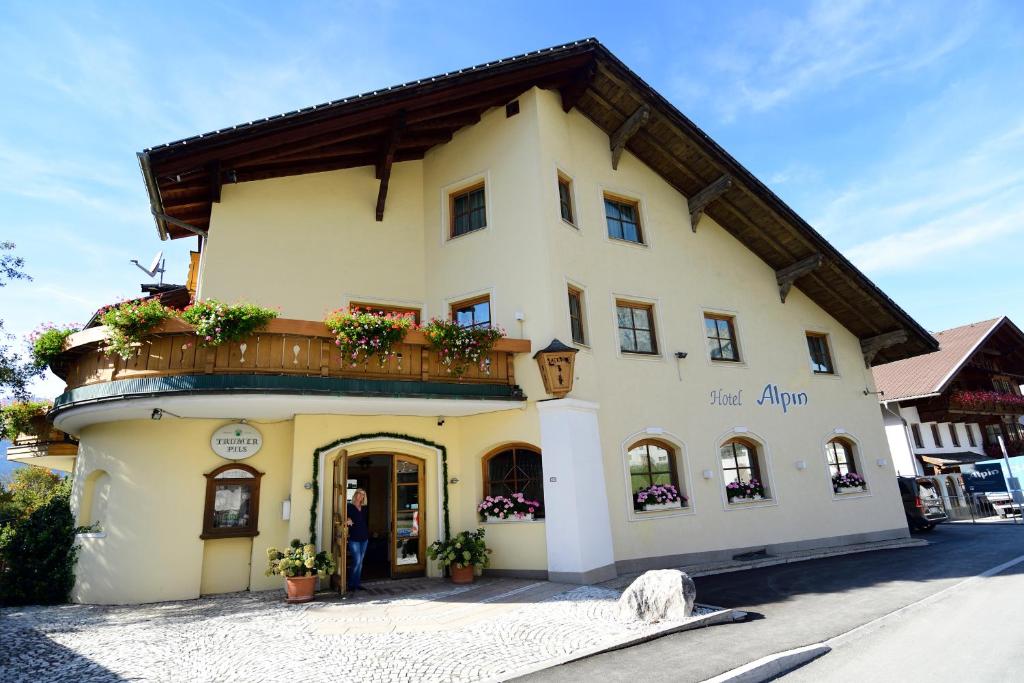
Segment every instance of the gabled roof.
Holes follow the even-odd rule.
[[[1005,330],[1016,335],[1020,348],[1024,351],[1024,335],[1006,316],[974,323],[936,333],[935,338],[939,341],[940,349],[935,352],[875,366],[872,370],[878,390],[884,392],[879,400],[888,401],[927,397],[941,394],[971,357],[1001,330]]]
[[[459,128],[476,123],[487,109],[506,104],[534,86],[559,91],[564,111],[578,110],[611,137],[621,129],[631,129],[625,147],[693,203],[699,197],[715,199],[702,210],[774,269],[797,287],[863,341],[875,339],[867,345],[872,362],[888,362],[938,349],[937,341],[788,206],[692,122],[595,39],[591,38],[319,105],[150,148],[138,155],[161,238],[186,237],[209,230],[213,202],[219,201],[221,184],[371,165],[375,165],[386,197],[385,164],[422,158],[431,147],[448,141]],[[647,109],[640,128],[623,124],[637,122],[642,109]]]

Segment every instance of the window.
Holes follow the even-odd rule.
[[[639,213],[639,207],[637,202],[605,195],[604,199],[608,234],[610,238],[641,244],[643,243]]]
[[[636,503],[636,493],[640,490],[655,485],[672,485],[682,497],[683,494],[677,468],[675,448],[664,442],[656,440],[644,440],[635,444],[628,450],[631,491],[636,509],[642,509],[644,505]]]
[[[919,424],[912,424],[911,427],[913,438],[916,448],[920,449],[924,449],[924,443]]]
[[[1013,387],[1012,383],[1008,380],[1004,378],[995,378],[992,380],[994,388],[997,392],[1008,394],[1016,394]]]
[[[827,335],[823,334],[807,332],[806,337],[810,358],[811,368],[815,374],[834,374],[834,368],[829,349]]]
[[[616,305],[620,347],[621,351],[625,353],[646,354],[652,355],[657,354],[657,345],[654,325],[653,306],[646,304],[642,304],[623,301],[617,301]]]
[[[250,537],[258,535],[259,490],[262,474],[250,466],[238,463],[231,463],[222,466],[205,475],[207,483],[202,539],[237,537]]]
[[[1006,425],[1010,441],[1017,442],[1024,440],[1024,427],[1017,422],[1007,422]]]
[[[857,469],[854,457],[852,444],[843,439],[832,439],[826,446],[826,454],[831,477],[853,473],[857,473]]]
[[[451,304],[451,318],[462,327],[471,328],[486,328],[491,326],[491,314],[489,296],[484,296],[461,302]]]
[[[521,493],[528,499],[539,501],[543,504],[543,481],[542,460],[540,451],[528,445],[504,446],[484,457],[483,464],[484,496],[494,496],[501,495],[506,496],[516,493]],[[535,517],[540,518],[544,516],[542,507],[539,514],[535,513]]]
[[[571,186],[571,180],[559,172],[558,177],[558,189],[561,218],[569,224],[575,225]]]
[[[486,216],[484,183],[469,188],[450,195],[450,237],[454,238],[486,227]]]
[[[584,345],[587,343],[586,336],[582,290],[572,286],[568,286],[568,306],[572,341],[577,344]]]
[[[383,305],[368,303],[364,303],[350,302],[349,308],[384,315],[390,314],[395,315],[402,315],[411,317],[416,324],[420,324],[420,309],[416,308],[387,305]]]
[[[966,434],[967,432],[968,441],[971,447],[977,447],[977,441],[973,429],[973,425],[969,424],[965,424]]]
[[[103,470],[93,470],[84,480],[78,507],[78,526],[88,526],[99,523],[100,530],[105,531],[107,505],[109,500],[111,479],[109,474]]]
[[[931,430],[935,447],[938,448],[943,448],[943,443],[939,429],[937,424],[933,423],[931,426]]]
[[[734,482],[746,483],[754,479],[764,483],[760,475],[757,448],[753,443],[740,439],[734,439],[724,444],[720,449],[720,454],[724,479],[726,484]]]
[[[956,429],[956,425],[952,423],[948,424],[951,441],[954,447],[960,447],[961,443]]]
[[[998,437],[1002,436],[1002,432],[1000,426],[997,424],[989,424],[985,426],[986,438],[987,443],[993,445],[998,445]]]
[[[711,360],[716,360],[736,362],[740,360],[736,339],[734,321],[732,317],[728,316],[705,313],[704,319],[705,323],[706,336],[709,347]]]

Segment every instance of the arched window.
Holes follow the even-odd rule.
[[[509,495],[515,493],[521,493],[528,499],[544,502],[542,460],[540,451],[531,446],[518,444],[503,447],[484,457],[483,464],[484,496]],[[539,517],[543,516],[543,509]]]
[[[259,491],[262,473],[247,465],[236,463],[231,463],[222,466],[205,475],[207,479],[206,498],[202,539],[258,536]]]
[[[848,440],[837,438],[829,441],[826,445],[826,453],[830,474],[833,477],[842,476],[848,474],[858,474],[858,469],[855,460],[853,446]]]
[[[745,483],[755,480],[763,482],[759,460],[757,446],[752,442],[742,439],[733,439],[722,445],[720,451],[723,473],[726,484],[734,482]]]
[[[640,510],[644,509],[644,503],[637,498],[638,493],[653,486],[672,486],[680,496],[684,495],[679,475],[675,448],[666,442],[658,440],[642,440],[629,447],[628,454],[631,490],[635,509]],[[680,505],[685,506],[687,501],[683,500]]]
[[[102,530],[106,519],[107,504],[110,493],[110,475],[104,470],[99,469],[91,471],[85,479],[81,495],[79,499],[78,516],[78,526],[86,527],[97,523]]]

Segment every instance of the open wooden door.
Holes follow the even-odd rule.
[[[347,518],[347,485],[348,481],[347,464],[347,453],[343,450],[335,460],[333,470],[333,487],[332,498],[333,516],[331,550],[338,570],[333,578],[340,593],[345,593],[347,589],[347,548],[348,530],[346,522]]]
[[[393,488],[392,527],[394,534],[390,550],[391,558],[392,576],[397,577],[424,573],[426,566],[426,542],[424,510],[422,505],[424,489],[424,462],[416,458],[402,455],[394,455]]]

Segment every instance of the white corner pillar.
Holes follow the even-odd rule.
[[[598,404],[566,398],[539,402],[541,445],[543,455],[545,519],[549,581],[573,583],[596,583],[616,576],[608,503],[598,423]]]

